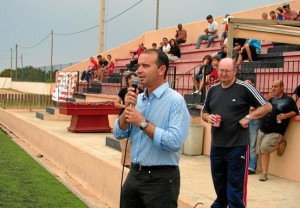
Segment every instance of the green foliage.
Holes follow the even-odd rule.
[[[58,181],[54,176],[50,174],[42,167],[22,150],[1,131],[0,132],[0,207],[14,208],[17,207],[69,207],[75,208],[88,207]]]
[[[34,68],[33,66],[27,66],[23,68],[17,68],[17,70],[13,70],[12,80],[15,81],[21,81],[40,82],[54,82],[55,80],[55,72],[53,72],[52,77],[52,79],[50,79],[50,71],[42,70],[38,68]]]
[[[2,71],[1,70],[0,77],[10,77],[11,75],[11,69],[6,69]]]

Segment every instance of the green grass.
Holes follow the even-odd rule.
[[[9,138],[4,132],[0,130],[0,207],[8,208],[29,207],[65,207],[76,208],[87,207],[82,201],[58,181],[54,176],[50,174]]]

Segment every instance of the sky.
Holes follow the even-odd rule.
[[[53,29],[53,64],[65,64],[78,62],[98,53],[98,39],[99,27],[82,32],[79,32],[91,28],[100,24],[100,0],[1,0],[0,9],[0,71],[11,67],[11,49],[13,50],[12,57],[12,68],[15,69],[16,65],[16,44],[17,46],[17,66],[32,66],[36,67],[45,66],[49,66],[51,62],[51,32]],[[156,0],[106,0],[105,49],[108,50],[138,37],[145,32],[155,30],[156,20]],[[280,0],[196,0],[160,0],[159,28],[175,26],[179,23],[183,24],[198,21],[205,18],[208,14],[217,16],[281,2]],[[126,10],[137,3],[137,5],[121,15],[113,19],[112,18]]]

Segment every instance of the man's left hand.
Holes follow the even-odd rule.
[[[244,118],[239,121],[240,125],[244,128],[248,128],[249,126],[250,121],[248,119]]]

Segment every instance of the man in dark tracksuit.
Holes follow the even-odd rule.
[[[202,116],[203,120],[213,125],[211,130],[212,140],[210,156],[211,162],[211,170],[214,186],[217,196],[217,198],[211,206],[213,208],[224,208],[228,206],[231,208],[241,208],[246,207],[247,179],[248,175],[249,147],[248,148],[249,134],[248,125],[251,120],[260,118],[273,109],[271,104],[267,102],[253,86],[240,80],[236,79],[236,68],[232,58],[226,58],[221,60],[219,66],[218,75],[220,79],[220,83],[212,86],[209,90],[208,94],[206,98]],[[219,127],[214,126],[217,120],[217,115],[221,115],[221,123]],[[248,115],[250,106],[257,108],[249,114]]]

